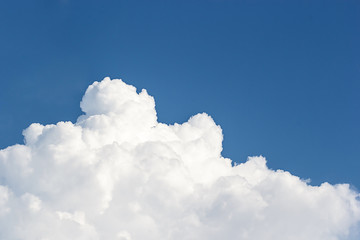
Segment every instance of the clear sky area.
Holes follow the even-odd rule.
[[[360,187],[360,1],[244,1],[240,0],[130,1],[97,1],[65,0],[9,1],[0,1],[0,149],[23,141],[22,130],[34,122],[45,124],[67,121],[75,122],[81,112],[79,104],[87,87],[95,81],[101,81],[104,77],[119,78],[141,90],[145,88],[154,97],[159,121],[166,123],[183,122],[196,113],[207,112],[223,130],[224,138],[222,155],[236,162],[245,162],[248,156],[260,155],[265,156],[271,169],[284,169],[316,185],[326,181],[332,183],[350,183],[355,189]]]

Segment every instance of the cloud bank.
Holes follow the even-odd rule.
[[[360,235],[356,232],[360,219],[360,207],[359,194],[351,190],[347,184],[332,185],[325,183],[320,186],[311,186],[299,178],[281,170],[274,171],[268,168],[264,157],[251,157],[244,163],[232,167],[231,160],[221,156],[223,135],[220,126],[216,125],[211,117],[204,113],[193,116],[186,123],[170,125],[157,122],[154,99],[144,89],[138,94],[135,87],[126,84],[120,80],[105,79],[89,86],[81,102],[81,108],[85,114],[79,117],[76,123],[62,122],[52,125],[31,124],[23,133],[25,144],[11,146],[0,151],[0,240],[66,240],[70,239],[83,240],[217,240],[221,239],[272,240],[321,240],[354,239]]]

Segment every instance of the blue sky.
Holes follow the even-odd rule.
[[[1,78],[0,99],[0,148],[22,142],[21,131],[34,121],[45,124],[66,120],[75,121],[80,112],[79,102],[88,85],[107,76],[120,78],[139,89],[144,88],[155,97],[159,120],[166,123],[182,122],[198,112],[208,112],[222,128],[224,133],[224,148],[223,155],[237,162],[244,162],[249,155],[262,155],[267,158],[269,167],[284,169],[302,178],[311,178],[314,185],[326,181],[337,183],[348,182],[359,188],[360,150],[360,28],[360,3],[356,1],[244,1],[226,0],[161,1],[44,1],[1,1],[0,6],[0,74]]]

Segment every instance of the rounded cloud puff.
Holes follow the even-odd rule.
[[[354,239],[360,236],[356,232],[360,219],[360,207],[359,194],[350,189],[347,184],[332,185],[325,183],[320,186],[311,186],[299,178],[281,170],[274,171],[267,168],[265,157],[251,157],[244,163],[232,166],[231,160],[221,156],[223,135],[220,126],[216,125],[211,117],[204,113],[193,116],[186,123],[170,125],[157,122],[154,99],[144,90],[137,94],[135,87],[126,84],[120,80],[105,79],[89,86],[81,102],[81,108],[85,114],[79,117],[76,123],[62,122],[52,125],[31,124],[24,132],[25,145],[14,145],[0,151],[0,239],[49,240],[77,239],[96,240],[114,239],[129,240],[159,239],[180,240],[218,239],[279,240],[321,240]]]

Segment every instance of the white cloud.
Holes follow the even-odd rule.
[[[144,90],[138,95],[135,88],[120,81],[106,78],[89,86],[80,105],[85,114],[79,117],[77,123],[61,122],[54,125],[33,124],[23,131],[26,145],[14,145],[0,151],[0,239],[11,240],[15,239],[34,240],[92,239],[153,240],[165,239],[174,240],[224,239],[273,240],[324,240],[347,239],[358,237],[356,230],[360,220],[360,196],[345,184],[333,185],[325,183],[320,186],[311,186],[299,178],[281,170],[274,171],[267,168],[265,157],[249,157],[248,162],[232,167],[231,160],[221,157],[223,135],[221,129],[206,113],[195,115],[183,124],[168,125],[157,122],[154,99]]]

